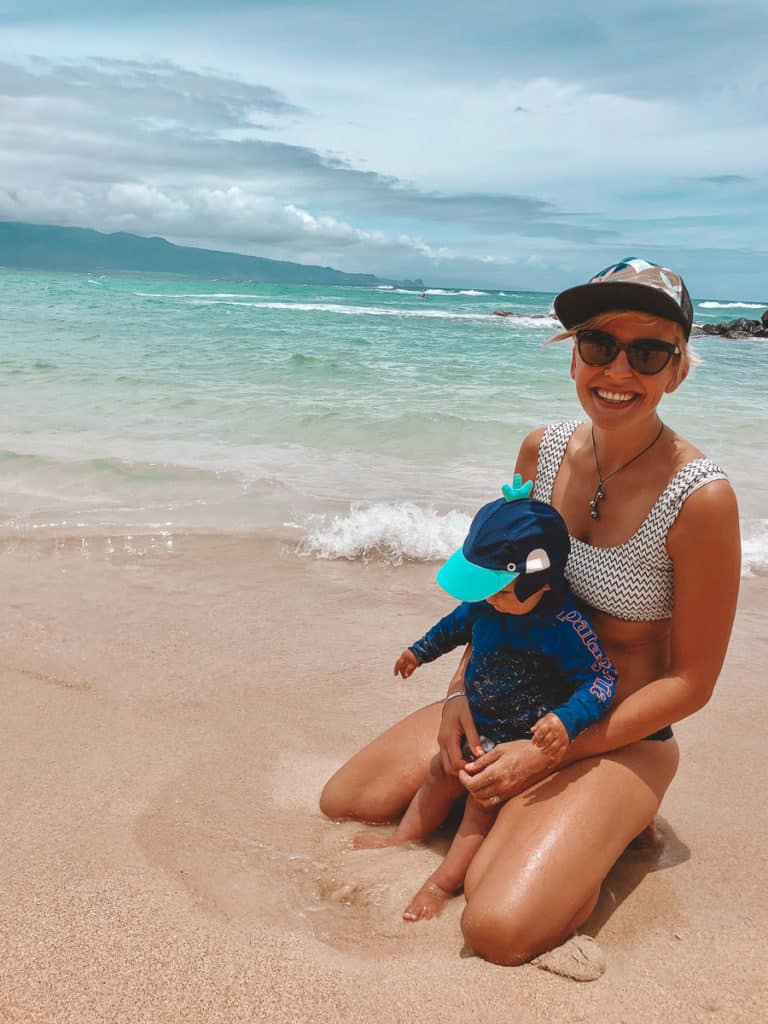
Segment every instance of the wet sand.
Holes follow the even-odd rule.
[[[762,1021],[768,988],[765,955],[768,914],[763,866],[768,832],[765,686],[767,579],[745,580],[733,643],[715,698],[701,713],[676,728],[682,751],[681,768],[661,811],[663,850],[627,853],[612,870],[586,932],[598,938],[608,970],[596,983],[579,984],[532,967],[500,968],[462,954],[458,897],[437,921],[403,923],[401,908],[436,864],[445,840],[423,848],[349,852],[354,823],[330,824],[316,810],[321,783],[349,754],[398,717],[442,694],[455,659],[445,658],[403,683],[390,675],[395,655],[447,608],[427,565],[402,568],[297,559],[281,541],[189,536],[169,552],[127,553],[120,544],[21,543],[3,556],[6,601],[0,634],[2,843],[0,847],[0,1022],[185,1022],[482,1021],[561,1022]]]

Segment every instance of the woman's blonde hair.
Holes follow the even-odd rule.
[[[599,330],[607,329],[616,317],[630,314],[637,319],[642,328],[652,330],[659,324],[672,325],[674,329],[674,339],[680,351],[678,355],[672,357],[676,360],[673,381],[676,386],[682,382],[693,367],[701,363],[701,358],[688,342],[683,327],[677,322],[631,310],[612,310],[594,316],[583,322],[555,335],[544,344],[547,345],[574,337],[578,331],[590,329]]]

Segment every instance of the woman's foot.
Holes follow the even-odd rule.
[[[589,936],[576,934],[570,937],[559,946],[533,959],[532,964],[543,970],[578,981],[594,981],[605,972],[606,964],[604,953],[595,939]]]
[[[350,843],[351,848],[356,849],[378,849],[393,845],[391,835],[385,835],[379,832],[369,830],[358,833],[353,837]]]
[[[636,850],[646,850],[657,849],[663,845],[664,841],[663,834],[657,826],[655,822],[651,822],[648,826],[631,841],[629,845],[629,849]]]
[[[409,922],[436,917],[440,914],[446,902],[450,898],[451,894],[443,890],[429,878],[417,893],[403,912],[403,919]]]

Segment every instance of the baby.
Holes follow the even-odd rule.
[[[445,591],[463,602],[400,655],[393,670],[405,680],[421,665],[461,645],[473,645],[465,674],[465,694],[485,751],[510,740],[528,739],[557,757],[578,734],[606,713],[615,691],[616,673],[585,616],[574,606],[564,574],[571,543],[561,516],[550,505],[528,498],[532,485],[516,474],[513,486],[503,485],[503,497],[482,507],[472,521],[465,543],[440,569],[436,578]],[[499,806],[485,808],[468,795],[462,822],[443,862],[423,885],[402,914],[407,921],[439,915],[447,898],[462,888],[468,866],[493,824]],[[456,800],[466,792],[456,775],[447,774],[438,754],[394,834],[386,838],[371,832],[360,833],[352,842],[357,849],[396,845],[425,839],[444,822]],[[468,761],[483,750],[469,751],[464,744],[463,754]]]

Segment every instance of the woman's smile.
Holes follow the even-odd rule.
[[[615,406],[628,404],[639,397],[638,393],[634,391],[618,391],[611,389],[596,387],[592,389],[594,395],[603,403]]]

